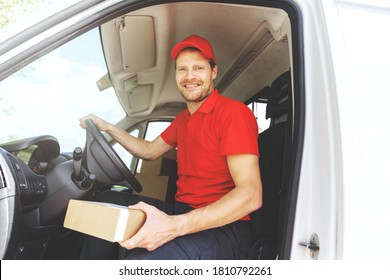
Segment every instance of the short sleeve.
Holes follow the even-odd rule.
[[[183,113],[182,113],[178,115],[172,122],[161,134],[162,139],[169,145],[173,147],[177,147],[178,129],[179,126],[183,119]]]
[[[243,154],[253,154],[259,156],[258,143],[258,127],[257,122],[253,113],[248,107],[243,104],[236,103],[222,111],[224,113],[219,116],[219,121],[221,122],[220,131],[221,138],[220,141],[220,155]]]

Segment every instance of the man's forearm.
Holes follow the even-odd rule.
[[[200,231],[225,225],[238,220],[247,215],[261,206],[261,198],[254,192],[244,192],[238,189],[234,189],[219,200],[205,207],[197,209],[183,215],[179,215],[177,218],[178,229],[180,233],[177,235],[184,235]],[[260,195],[260,191],[256,193]]]
[[[112,125],[109,125],[106,131],[113,139],[121,145],[130,153],[134,156],[141,159],[148,160],[150,156],[149,147],[149,142],[143,139],[138,138],[131,135],[122,129],[118,127],[111,124]]]

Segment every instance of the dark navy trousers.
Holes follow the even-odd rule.
[[[237,259],[248,259],[252,241],[251,236],[249,221],[236,221],[236,222],[220,227],[199,232],[179,237],[171,241],[152,251],[148,251],[142,248],[127,250],[114,243],[90,236],[85,235],[81,251],[80,259],[123,259],[146,260],[190,260],[195,259],[214,260]],[[127,206],[142,201],[156,207],[167,213],[164,202],[153,198],[127,193],[123,193],[114,191],[107,191],[98,195],[97,201],[113,203]],[[185,204],[176,202],[173,212],[169,211],[168,214],[182,214],[192,210],[192,208]]]

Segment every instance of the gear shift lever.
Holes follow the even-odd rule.
[[[74,179],[77,181],[82,181],[84,176],[83,175],[81,171],[81,160],[83,153],[81,148],[77,146],[73,152],[74,173]]]

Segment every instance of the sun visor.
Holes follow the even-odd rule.
[[[119,29],[123,68],[125,72],[135,73],[149,69],[154,67],[156,62],[156,47],[154,21],[152,16],[125,16],[120,23]]]

